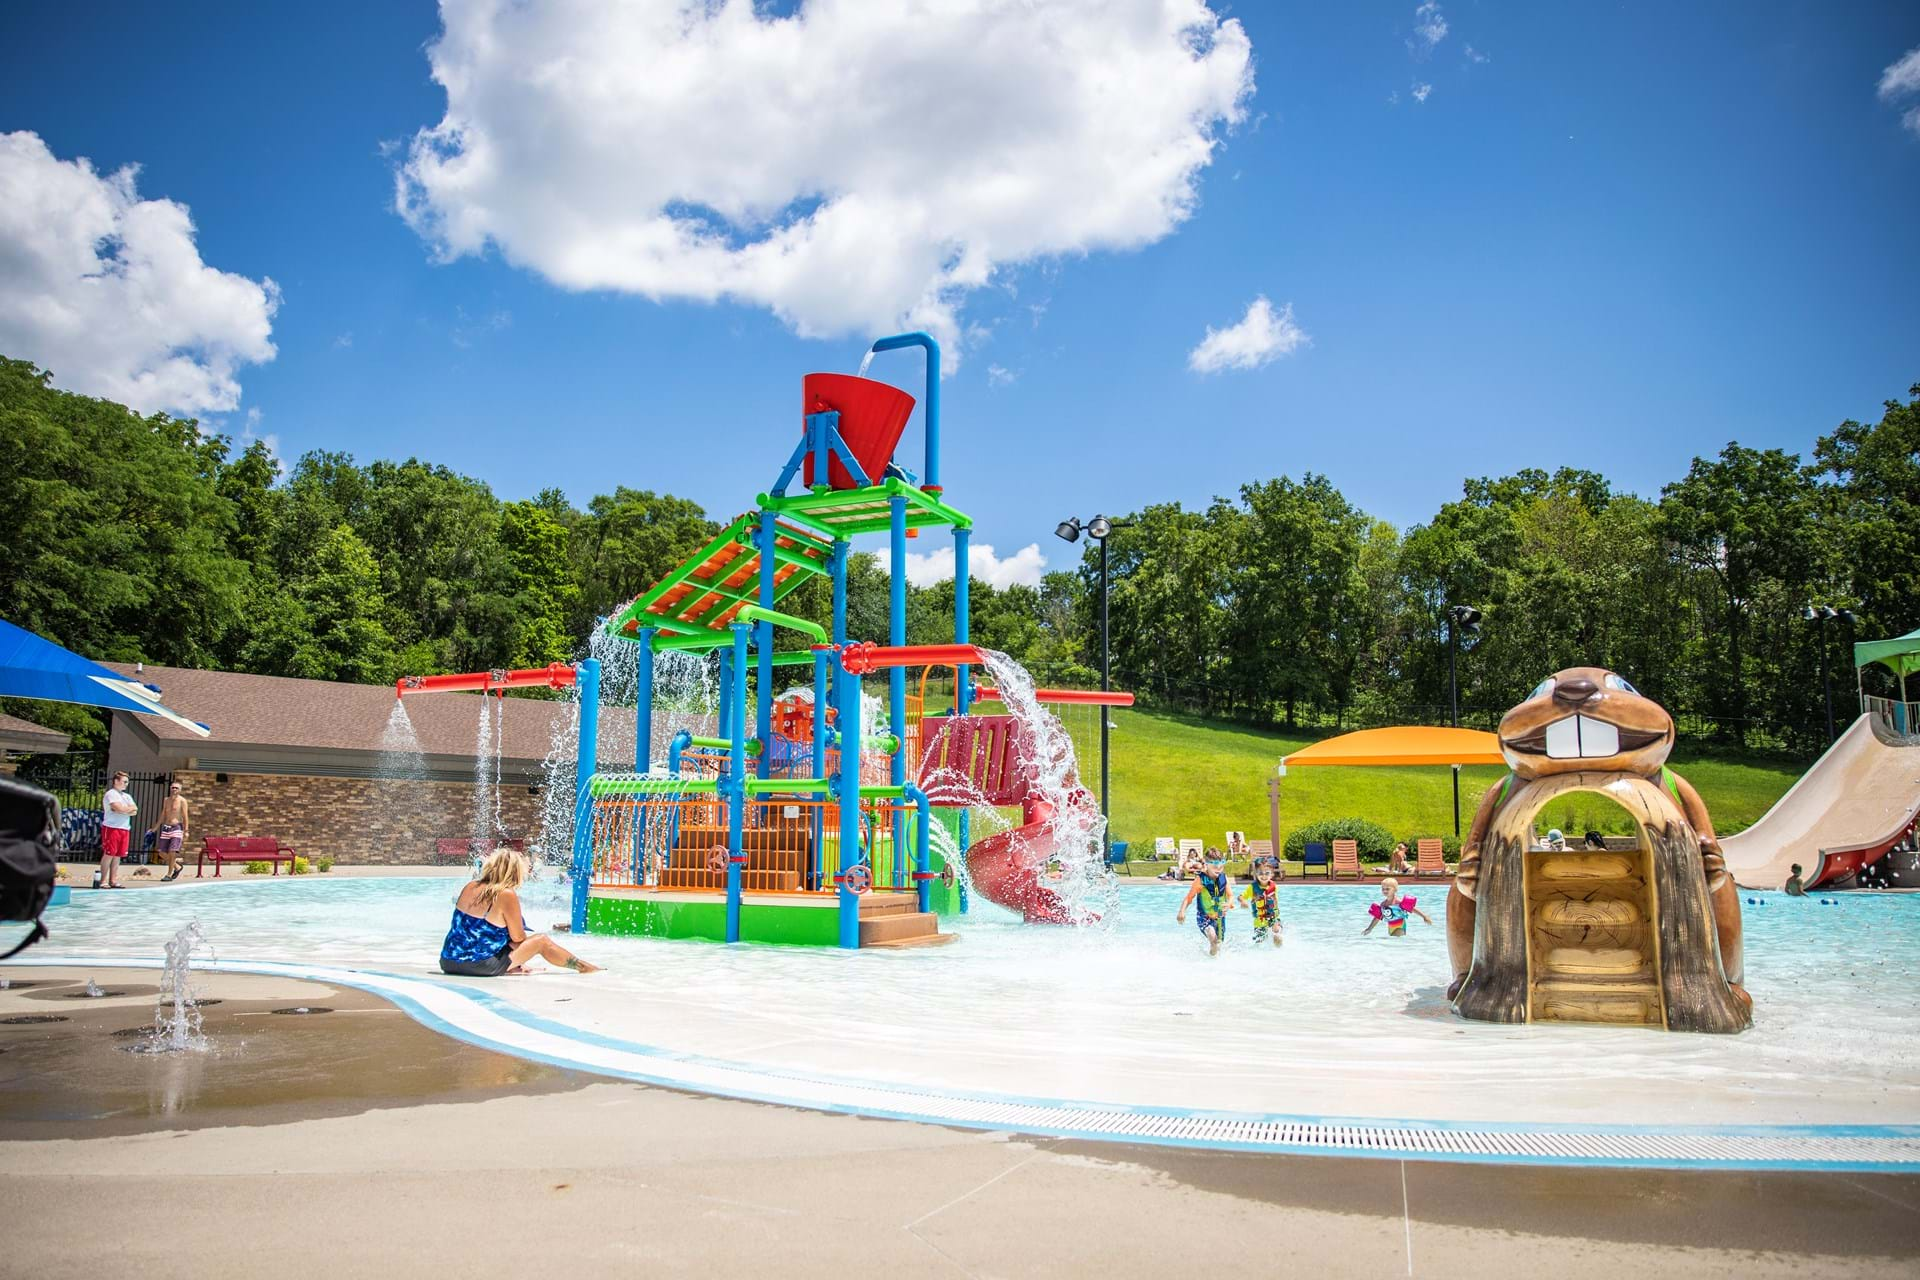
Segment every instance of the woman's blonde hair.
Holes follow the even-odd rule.
[[[483,910],[489,910],[501,893],[518,889],[526,880],[530,870],[527,860],[520,852],[503,844],[489,854],[482,866],[476,881],[482,886],[477,899]]]

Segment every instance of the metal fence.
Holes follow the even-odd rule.
[[[60,848],[63,857],[71,861],[98,861],[101,847],[102,798],[109,780],[107,757],[104,752],[76,752],[60,754],[39,754],[28,757],[18,766],[17,777],[53,793],[61,809]],[[128,790],[139,809],[134,818],[130,862],[145,861],[142,836],[157,816],[171,780],[169,773],[143,772],[130,774]]]

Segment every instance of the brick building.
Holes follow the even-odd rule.
[[[180,783],[192,807],[191,857],[203,836],[268,835],[290,842],[306,857],[329,856],[348,863],[424,863],[434,860],[436,840],[486,834],[496,820],[509,836],[533,840],[540,830],[542,765],[558,737],[570,770],[572,710],[568,703],[511,698],[498,705],[498,786],[476,785],[483,699],[473,694],[439,694],[410,698],[403,707],[416,752],[396,722],[394,688],[146,665],[137,676],[163,689],[168,706],[213,728],[205,740],[156,717],[115,713],[108,764],[135,774],[164,772]],[[132,676],[134,667],[106,664]],[[495,772],[490,758],[481,772]]]

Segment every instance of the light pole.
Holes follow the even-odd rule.
[[[1851,626],[1856,619],[1850,609],[1808,604],[1802,611],[1803,620],[1818,625],[1819,663],[1824,695],[1826,724],[1829,744],[1836,738],[1832,688],[1828,661],[1828,648],[1826,624],[1836,620],[1842,621]]]
[[[1055,535],[1070,543],[1077,543],[1083,531],[1099,544],[1100,687],[1103,693],[1110,691],[1109,570],[1107,539],[1115,528],[1125,527],[1124,522],[1098,515],[1084,524],[1076,517],[1070,517],[1056,525]],[[1100,707],[1100,735],[1101,759],[1100,801],[1105,833],[1103,837],[1103,857],[1111,850],[1109,786],[1110,776],[1109,753],[1110,707]]]
[[[1453,728],[1459,727],[1457,675],[1458,638],[1463,629],[1468,635],[1477,634],[1483,615],[1481,611],[1470,606],[1456,604],[1448,607],[1445,614],[1448,624],[1449,650],[1450,720]],[[1459,786],[1459,765],[1452,768],[1453,786],[1453,814],[1456,839],[1461,835]]]

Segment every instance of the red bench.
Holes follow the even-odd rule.
[[[476,852],[482,856],[489,854],[497,847],[502,845],[525,852],[525,841],[520,838],[508,838],[503,840],[456,838],[442,838],[436,840],[436,862],[448,865],[466,864]]]
[[[196,862],[196,878],[200,878],[205,861],[212,861],[215,867],[215,877],[219,879],[221,863],[228,862],[268,861],[273,864],[272,873],[277,876],[279,862],[284,861],[291,863],[294,857],[293,847],[272,837],[209,837],[204,839],[201,852]]]

